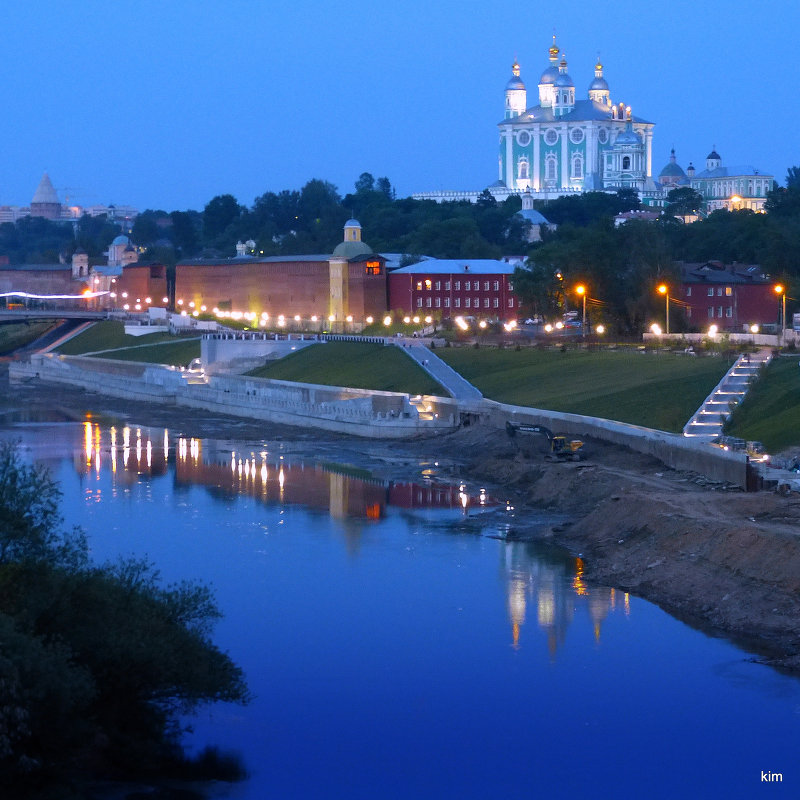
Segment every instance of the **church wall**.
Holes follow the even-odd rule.
[[[72,281],[72,271],[70,265],[59,265],[55,268],[46,264],[42,269],[28,269],[0,268],[0,292],[20,291],[35,294],[79,294],[84,286],[86,281]]]

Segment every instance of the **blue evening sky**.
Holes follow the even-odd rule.
[[[666,163],[672,144],[684,169],[691,159],[699,169],[714,144],[727,165],[750,164],[784,181],[787,167],[800,164],[797,35],[800,12],[798,0],[674,0],[665,4],[636,0],[491,3],[480,0],[290,0],[284,3],[249,0],[138,0],[128,3],[30,0],[6,4],[0,32],[5,78],[0,87],[0,141],[0,204],[28,204],[46,168],[61,196],[85,205],[110,202],[167,209],[201,208],[215,195],[229,192],[248,205],[262,192],[298,188],[313,177],[329,180],[345,194],[362,171],[389,177],[401,196],[432,189],[481,189],[497,179],[497,123],[503,116],[503,91],[516,55],[532,101],[554,27],[580,97],[585,97],[599,50],[614,101],[631,105],[635,114],[655,123],[654,174]]]

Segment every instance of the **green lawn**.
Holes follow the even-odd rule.
[[[744,439],[762,441],[769,452],[775,453],[800,444],[800,371],[798,358],[780,357],[773,360],[766,368],[762,377],[750,390],[746,398],[734,411],[725,432]]]
[[[165,332],[137,336],[125,335],[123,322],[109,320],[96,323],[85,331],[58,347],[57,352],[66,355],[78,355],[107,349],[127,347],[135,345],[150,344],[161,341],[174,340],[173,336]]]
[[[291,381],[416,394],[429,394],[448,396],[442,387],[399,348],[374,344],[350,342],[328,342],[324,344],[312,345],[249,373],[253,376]]]
[[[646,353],[635,351],[540,351],[535,349],[443,348],[435,352],[481,390],[486,397],[507,403],[606,418],[678,433],[731,365],[721,357],[696,358],[666,353]]]
[[[43,335],[48,330],[53,327],[53,321],[45,321],[43,322],[33,322],[29,324],[23,323],[12,323],[0,325],[0,354],[8,354],[28,344]]]
[[[109,351],[98,355],[97,358],[103,358],[180,366],[187,366],[192,359],[201,357],[201,343],[199,339],[187,340],[176,340],[173,336],[171,341],[138,347],[132,347]]]

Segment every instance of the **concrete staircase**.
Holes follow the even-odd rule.
[[[731,409],[731,405],[740,402],[748,391],[750,382],[762,366],[766,365],[771,359],[771,350],[761,350],[748,356],[741,356],[726,374],[683,429],[684,436],[704,438],[710,440],[722,435],[722,426]]]

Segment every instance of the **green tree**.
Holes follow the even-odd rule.
[[[226,194],[214,197],[205,207],[203,213],[203,227],[204,239],[207,244],[211,243],[224,233],[230,224],[240,217],[243,209],[232,195]]]

